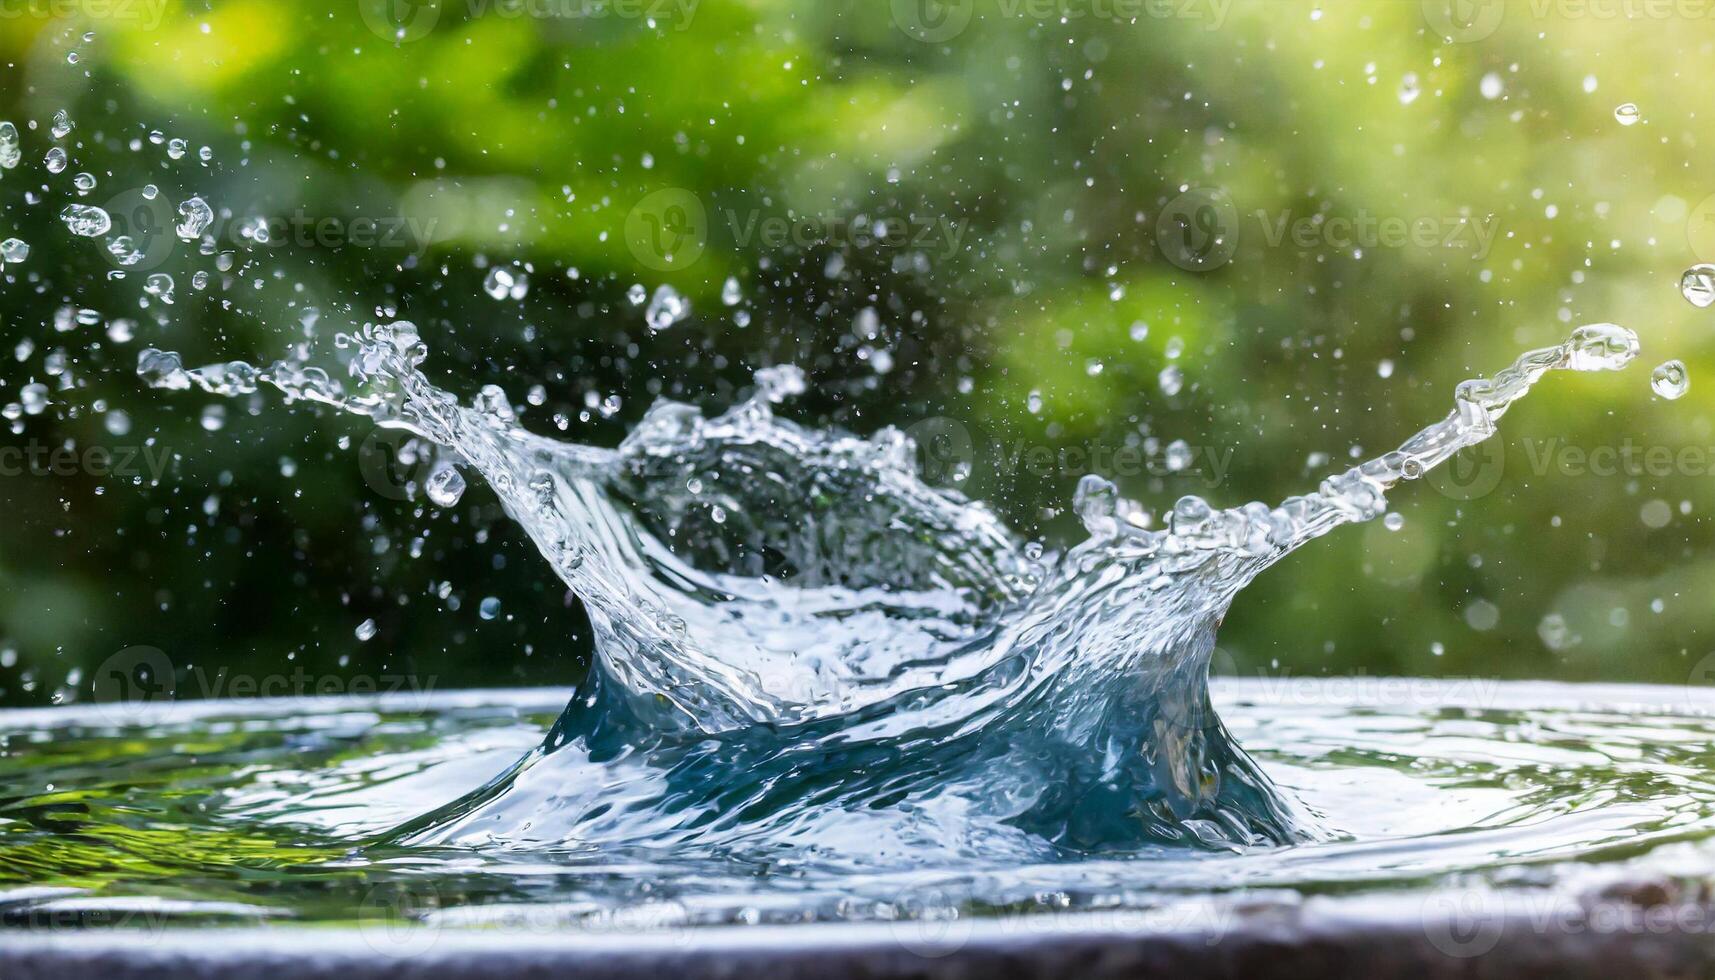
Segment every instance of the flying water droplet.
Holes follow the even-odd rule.
[[[39,415],[49,403],[49,391],[46,385],[38,382],[25,385],[20,392],[20,400],[25,412],[31,415]]]
[[[467,484],[465,478],[456,467],[449,463],[438,465],[431,471],[425,482],[425,491],[430,500],[437,506],[443,508],[451,508],[457,504],[466,490]]]
[[[742,299],[742,287],[737,277],[729,277],[724,283],[721,296],[723,304],[730,307],[738,305]]]
[[[1616,107],[1614,111],[1614,117],[1620,125],[1629,127],[1637,123],[1641,117],[1639,108],[1635,103],[1627,102]]]
[[[196,241],[215,218],[212,209],[202,198],[193,196],[181,203],[178,209],[181,219],[174,229],[180,239],[187,241]]]
[[[479,614],[483,620],[494,620],[499,616],[501,609],[501,601],[496,597],[491,596],[483,599],[479,607]]]
[[[8,121],[0,121],[0,169],[12,169],[18,166],[22,158],[22,152],[19,134],[14,124]]]
[[[660,331],[671,327],[687,318],[691,311],[691,305],[689,301],[670,286],[662,285],[656,290],[645,312],[645,318],[651,330]]]
[[[28,257],[31,248],[27,243],[17,238],[9,238],[0,243],[0,261],[10,264],[23,263]]]
[[[484,290],[492,298],[498,301],[523,299],[528,294],[528,275],[513,268],[496,266],[490,270],[484,280]]]
[[[378,629],[376,622],[373,618],[365,620],[356,627],[354,631],[355,636],[359,641],[366,642],[372,639],[377,635]]]
[[[59,147],[53,147],[44,155],[44,164],[49,173],[54,174],[62,173],[68,165],[68,158],[64,149]]]
[[[1419,97],[1421,89],[1418,77],[1415,72],[1408,72],[1402,78],[1398,95],[1400,103],[1409,105]]]
[[[1689,389],[1689,380],[1686,365],[1681,361],[1676,359],[1665,362],[1654,369],[1651,378],[1651,387],[1658,396],[1668,400],[1676,400],[1686,394]]]
[[[149,295],[156,297],[166,304],[170,304],[174,302],[175,282],[171,276],[163,272],[149,275],[145,281],[144,291]]]
[[[1176,396],[1183,388],[1184,380],[1182,370],[1176,366],[1169,365],[1159,373],[1158,382],[1163,393],[1169,397]]]
[[[1175,473],[1181,472],[1189,468],[1193,460],[1193,454],[1191,449],[1184,439],[1175,440],[1166,447],[1165,454],[1165,463],[1168,470]]]
[[[69,135],[74,128],[74,124],[70,118],[67,110],[62,108],[54,113],[50,129],[51,137],[57,140],[63,139]]]
[[[1700,308],[1706,308],[1715,303],[1715,264],[1699,264],[1689,269],[1683,274],[1680,284],[1680,290],[1685,299],[1693,305]]]
[[[111,219],[108,213],[100,207],[76,204],[69,204],[62,211],[60,216],[62,221],[73,234],[84,237],[96,237],[106,234],[111,228]]]

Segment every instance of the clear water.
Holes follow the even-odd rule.
[[[1027,861],[1002,851],[920,861],[891,873],[850,873],[864,856],[802,846],[749,855],[632,845],[517,847],[391,844],[395,828],[442,807],[448,794],[474,789],[537,744],[564,704],[565,690],[153,706],[123,725],[97,705],[2,715],[4,785],[30,789],[0,800],[0,921],[12,926],[333,923],[360,926],[382,952],[420,949],[426,932],[466,928],[656,932],[719,923],[924,919],[954,911],[990,915],[1154,908],[1186,895],[1359,893],[1446,884],[1559,889],[1614,874],[1691,875],[1710,871],[1715,817],[1715,699],[1705,691],[1478,681],[1383,680],[1293,681],[1217,678],[1214,699],[1231,730],[1322,829],[1321,839],[1287,848],[1165,849],[1150,856]],[[565,771],[568,793],[603,792],[620,807],[645,777],[611,760]]]
[[[1386,492],[1493,434],[1500,416],[1549,371],[1624,368],[1639,350],[1629,330],[1598,324],[1457,390],[1453,412],[1389,452],[1282,503],[1221,510],[1187,496],[1156,531],[1105,480],[1085,478],[1075,502],[1090,537],[1060,554],[1020,541],[981,505],[918,481],[910,439],[806,430],[775,414],[807,382],[790,366],[759,372],[753,396],[717,417],[664,401],[613,451],[559,442],[525,432],[497,387],[464,405],[422,373],[427,354],[412,325],[394,322],[340,338],[350,384],[300,362],[184,368],[174,353],[143,351],[138,372],[157,388],[249,395],[262,385],[411,431],[440,456],[420,489],[438,503],[459,499],[465,469],[482,476],[591,613],[598,657],[567,703],[539,694],[366,705],[342,701],[165,708],[113,729],[114,709],[15,719],[5,761],[47,792],[8,802],[3,872],[20,886],[7,913],[23,921],[81,911],[111,922],[135,913],[221,922],[275,916],[346,921],[378,906],[421,926],[540,920],[644,924],[920,917],[1007,909],[1126,906],[1166,891],[1377,886],[1638,850],[1703,834],[1711,817],[1699,711],[1647,719],[1570,707],[1563,696],[1500,706],[1497,692],[1426,685],[1404,705],[1340,702],[1312,684],[1249,692],[1218,715],[1207,682],[1218,627],[1237,591],[1278,560],[1338,526],[1382,516]]]
[[[175,352],[144,349],[137,372],[156,389],[250,396],[261,387],[407,431],[434,461],[417,492],[448,508],[480,477],[589,611],[597,655],[576,692],[150,707],[133,715],[110,706],[4,717],[0,811],[0,921],[12,924],[407,920],[417,929],[503,924],[653,929],[730,922],[933,918],[958,913],[1148,906],[1164,895],[1266,888],[1351,891],[1457,879],[1540,885],[1578,876],[1580,863],[1647,862],[1708,837],[1713,821],[1706,704],[1649,694],[1419,683],[1407,699],[1343,698],[1328,684],[1229,685],[1219,712],[1207,681],[1219,627],[1235,596],[1259,574],[1333,529],[1385,515],[1387,493],[1495,434],[1501,416],[1549,372],[1623,369],[1639,352],[1636,335],[1611,323],[1592,326],[1455,391],[1453,411],[1388,452],[1282,502],[1220,509],[1194,496],[1179,500],[1158,530],[1106,480],[1086,476],[1073,503],[1089,536],[1061,552],[1022,540],[982,505],[919,480],[916,443],[893,429],[866,436],[800,427],[783,406],[810,382],[789,364],[758,371],[751,396],[712,418],[690,404],[658,403],[616,449],[561,442],[526,431],[497,386],[463,401],[424,373],[428,351],[409,322],[356,324],[318,364],[309,349],[262,369],[241,361],[187,369]],[[689,308],[665,286],[636,296],[653,330],[671,329]],[[61,219],[71,235],[104,237],[111,217],[97,207],[68,205]],[[180,207],[179,236],[194,240],[213,212],[198,198]],[[485,287],[496,299],[524,295],[524,273],[496,268]],[[167,305],[176,282],[154,273],[144,290]],[[1651,715],[1603,693],[1653,701]]]

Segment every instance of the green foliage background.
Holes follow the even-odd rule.
[[[953,419],[977,445],[965,488],[1054,545],[1077,537],[1066,508],[1081,469],[1006,472],[1019,450],[1095,452],[1184,441],[1227,460],[1224,473],[1108,473],[1158,513],[1188,491],[1228,504],[1300,493],[1359,449],[1374,455],[1449,410],[1453,386],[1588,322],[1620,321],[1644,336],[1643,362],[1624,376],[1556,376],[1505,419],[1503,476],[1493,492],[1465,502],[1418,484],[1395,494],[1404,529],[1347,528],[1269,574],[1236,604],[1221,641],[1240,672],[1418,674],[1702,682],[1712,625],[1710,343],[1715,317],[1678,296],[1681,270],[1715,256],[1715,23],[1691,3],[1647,8],[1510,1],[1499,23],[1450,41],[1432,27],[1435,0],[1188,0],[1173,4],[979,2],[962,33],[930,43],[913,34],[912,2],[751,0],[649,5],[559,0],[417,3],[142,0],[133,6],[8,4],[0,21],[0,115],[23,129],[24,165],[0,174],[0,237],[18,235],[33,251],[0,274],[0,354],[29,337],[36,350],[0,361],[0,404],[34,380],[56,388],[49,410],[17,419],[9,443],[157,449],[172,460],[158,483],[89,475],[0,477],[0,704],[86,698],[101,662],[136,644],[168,652],[183,696],[233,692],[220,678],[285,676],[306,693],[406,678],[422,687],[567,684],[580,674],[589,638],[580,611],[481,487],[448,513],[377,493],[360,464],[363,423],[259,399],[233,404],[217,432],[200,425],[206,396],[145,390],[133,373],[140,347],[184,350],[187,360],[272,360],[305,338],[309,308],[320,336],[385,315],[417,321],[435,352],[430,373],[459,393],[501,384],[537,430],[609,445],[661,394],[721,407],[741,393],[755,367],[792,360],[813,373],[799,418],[860,430]],[[98,179],[89,204],[153,183],[170,203],[198,193],[222,210],[217,257],[182,244],[158,267],[178,282],[167,306],[57,221],[80,170]],[[1218,189],[1236,208],[1236,254],[1211,272],[1181,270],[1157,246],[1158,218],[1186,188]],[[408,220],[431,232],[423,249],[288,240],[261,246],[232,233],[247,217]],[[1494,228],[1492,248],[1347,243],[1333,235],[1271,241],[1280,222],[1368,218]],[[650,194],[676,187],[707,209],[696,261],[647,262],[626,220]],[[1697,446],[1710,460],[1668,473],[1561,473],[1537,464],[1544,450]],[[691,320],[652,336],[626,290],[670,283],[694,301]],[[66,305],[139,321],[134,341],[52,324]],[[1648,367],[1672,356],[1691,365],[1692,394],[1671,405],[1650,394]],[[487,266],[528,264],[529,295],[497,302],[481,289]],[[76,122],[63,175],[44,170],[50,118],[63,107]],[[904,245],[862,244],[848,231],[859,215],[930,236]],[[743,232],[751,218],[811,229],[783,242]],[[1156,377],[1179,349],[1185,389],[1164,395]],[[70,359],[70,387],[46,370],[54,347]],[[1553,613],[1577,642],[1543,642]],[[1639,516],[1653,500],[1670,507],[1665,527]],[[729,276],[744,286],[739,308],[719,298]],[[1615,121],[1622,102],[1641,107],[1637,126]],[[105,425],[114,408],[132,421],[122,436]],[[500,618],[478,615],[485,596],[502,599]],[[178,160],[149,134],[189,144]]]

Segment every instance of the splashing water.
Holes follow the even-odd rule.
[[[1220,510],[1193,496],[1178,501],[1162,531],[1136,527],[1137,506],[1094,475],[1081,481],[1075,503],[1089,540],[1043,562],[982,506],[917,479],[912,441],[892,428],[869,438],[806,429],[775,416],[775,406],[806,389],[804,374],[789,366],[758,371],[754,395],[714,419],[686,404],[659,402],[615,450],[552,441],[523,430],[499,388],[487,387],[468,408],[421,373],[427,350],[413,325],[401,321],[342,336],[354,390],[317,368],[284,361],[262,371],[241,362],[186,370],[176,354],[145,349],[138,372],[156,387],[245,395],[263,384],[415,433],[483,476],[560,577],[588,606],[597,653],[587,679],[541,745],[484,788],[394,833],[405,844],[711,854],[766,864],[788,847],[844,868],[906,869],[961,856],[1050,862],[1080,855],[1283,844],[1323,833],[1234,743],[1210,706],[1207,677],[1217,629],[1236,593],[1271,564],[1335,527],[1384,515],[1387,491],[1491,436],[1500,417],[1547,372],[1617,370],[1637,355],[1636,335],[1613,324],[1580,327],[1564,345],[1527,353],[1494,377],[1460,384],[1452,413],[1389,453],[1325,480],[1314,493]],[[436,502],[457,500],[445,460],[429,480]]]

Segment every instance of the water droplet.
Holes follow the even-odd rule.
[[[1504,80],[1498,72],[1489,72],[1482,77],[1479,87],[1481,95],[1486,99],[1491,100],[1499,99],[1504,90]]]
[[[425,484],[425,491],[430,500],[437,506],[443,508],[451,508],[459,502],[467,487],[466,480],[457,468],[450,463],[435,467],[429,475]]]
[[[627,300],[634,306],[641,306],[648,301],[649,295],[646,287],[641,284],[633,284],[627,291]]]
[[[686,319],[692,310],[690,302],[670,286],[662,285],[656,290],[645,312],[645,318],[651,330],[658,331],[666,329]]]
[[[24,386],[20,393],[20,400],[25,412],[31,415],[39,415],[49,403],[49,391],[45,384],[39,383],[32,383]]]
[[[49,173],[54,174],[62,173],[68,165],[68,158],[64,149],[59,147],[53,147],[44,156],[44,164]]]
[[[1685,299],[1693,305],[1700,308],[1706,308],[1715,303],[1715,265],[1707,264],[1699,264],[1689,269],[1683,274],[1680,284],[1680,290]]]
[[[1402,529],[1405,525],[1405,519],[1402,514],[1395,512],[1390,512],[1383,517],[1383,525],[1387,530],[1396,532]]]
[[[186,154],[188,150],[188,142],[181,138],[176,138],[169,141],[167,151],[169,158],[176,160],[183,158]]]
[[[215,218],[212,209],[201,197],[192,196],[179,205],[178,212],[182,218],[175,228],[176,235],[184,241],[196,241]]]
[[[479,614],[483,620],[494,620],[499,616],[501,609],[501,601],[496,597],[491,596],[483,599],[479,607]]]
[[[1158,382],[1163,393],[1170,397],[1177,395],[1183,388],[1184,380],[1182,371],[1176,366],[1170,365],[1162,370],[1158,377]]]
[[[377,635],[378,629],[376,622],[373,618],[365,620],[356,627],[354,631],[356,638],[360,641],[366,642],[372,639]]]
[[[1639,108],[1635,103],[1627,102],[1616,107],[1614,111],[1614,118],[1623,126],[1631,126],[1637,123],[1641,117]]]
[[[1389,359],[1384,359],[1378,363],[1377,368],[1378,376],[1384,379],[1390,378],[1394,372],[1394,363]]]
[[[1172,442],[1166,447],[1164,460],[1167,468],[1170,472],[1181,472],[1189,468],[1193,460],[1193,452],[1185,440],[1179,439]]]
[[[494,300],[521,300],[528,294],[528,275],[515,267],[497,267],[491,268],[484,280],[484,290]]]
[[[50,128],[50,134],[55,140],[63,139],[70,134],[75,125],[70,118],[67,110],[63,108],[55,112]]]
[[[111,228],[111,219],[108,213],[100,207],[77,204],[69,204],[61,212],[61,219],[72,233],[84,237],[96,237],[106,234]]]
[[[22,158],[22,152],[19,134],[14,124],[8,121],[0,121],[0,169],[12,169],[18,166]]]
[[[81,172],[73,176],[73,182],[74,188],[82,194],[86,194],[94,190],[97,185],[97,180],[93,175],[86,172]]]
[[[159,298],[163,303],[170,304],[174,301],[175,283],[170,275],[163,273],[156,273],[149,276],[145,279],[144,291],[149,295]]]
[[[1552,612],[1545,615],[1539,623],[1537,631],[1539,637],[1550,650],[1561,651],[1576,645],[1579,641],[1579,637],[1572,633],[1564,617],[1559,612]]]
[[[721,296],[723,304],[730,307],[738,305],[742,299],[742,289],[739,280],[735,277],[730,277],[724,283]]]
[[[214,432],[223,428],[226,421],[226,407],[219,404],[212,404],[205,407],[200,418],[200,425],[205,431]]]
[[[1688,370],[1682,361],[1676,359],[1665,362],[1654,369],[1651,376],[1651,387],[1658,396],[1670,400],[1676,400],[1686,394],[1689,388]]]
[[[1408,72],[1402,78],[1398,94],[1399,101],[1403,104],[1410,104],[1418,98],[1421,92],[1418,76],[1413,72]]]
[[[138,376],[152,387],[173,390],[187,390],[192,383],[188,373],[184,368],[181,357],[176,352],[164,351],[153,348],[146,348],[138,354]]]
[[[28,257],[31,248],[27,243],[17,238],[9,238],[0,243],[0,261],[10,264],[23,263]]]

